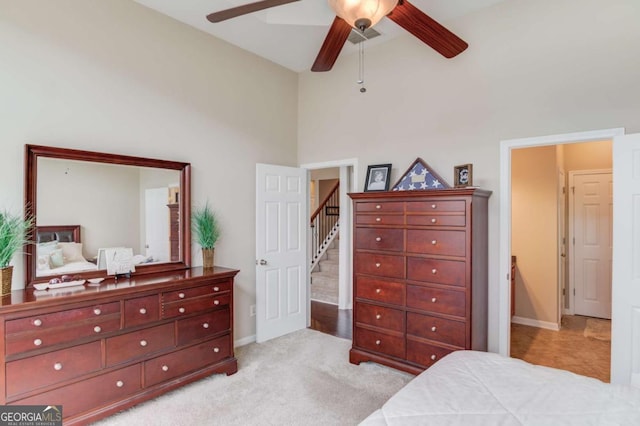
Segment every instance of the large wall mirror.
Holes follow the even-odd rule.
[[[190,266],[190,165],[186,163],[69,149],[31,145],[26,145],[25,196],[25,209],[35,217],[34,244],[26,246],[26,285],[68,275],[81,278],[93,278],[107,275],[103,256],[116,248],[132,249],[135,274],[183,269]]]

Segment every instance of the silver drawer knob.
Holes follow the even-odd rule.
[[[101,331],[101,327],[99,326],[95,326],[94,328],[94,332],[96,333],[100,333]]]
[[[436,209],[437,207],[437,205],[436,204],[432,204],[431,207],[432,209]]]
[[[220,291],[220,288],[216,286],[213,288],[213,291],[217,292]]]
[[[209,323],[203,323],[203,328],[208,329],[209,327]]]
[[[377,209],[381,209],[381,205],[376,205],[375,209],[376,208]]]
[[[124,386],[124,382],[120,380],[116,382],[116,386],[119,388],[122,388]]]
[[[432,332],[436,332],[437,329],[436,326],[432,326],[431,330]]]
[[[433,268],[435,269],[432,269],[431,273],[432,271],[432,274],[436,274],[437,273],[437,269]]]
[[[185,294],[183,293],[179,293],[178,296],[180,298],[185,298]]]
[[[185,312],[185,308],[181,307],[177,310],[181,313],[184,313]]]
[[[437,219],[436,218],[432,218],[431,220],[432,221],[430,222],[435,224],[437,221]]]
[[[378,242],[382,241],[381,240],[381,237],[376,237],[375,241],[376,240]]]
[[[380,345],[381,344],[381,340],[376,340],[375,343],[376,345]]]
[[[145,315],[147,312],[146,308],[140,308],[139,310],[140,314]]]
[[[437,241],[436,240],[432,240],[431,244],[434,245],[438,244],[437,243]]]
[[[435,297],[434,296],[431,300],[432,303],[436,303],[437,302],[437,298]]]
[[[42,320],[38,319],[36,319],[33,321],[33,325],[38,327],[42,325]]]
[[[34,342],[33,342],[35,346],[39,346],[42,345],[42,340],[40,339],[35,339]]]
[[[219,353],[220,351],[221,350],[217,347],[216,347],[212,350],[216,353]]]
[[[434,354],[432,354],[430,358],[435,361],[437,358],[438,357]]]
[[[166,365],[164,365],[161,367],[164,372],[167,372],[169,369],[170,368]]]
[[[381,222],[381,218],[380,217],[376,217],[376,222]]]
[[[102,313],[100,308],[94,308],[93,313],[96,315],[101,315],[101,313]]]
[[[219,303],[219,300],[214,300],[213,304],[215,305],[219,305],[220,301]]]
[[[57,363],[54,364],[54,370],[58,371],[62,370],[63,366],[62,363],[57,362]]]
[[[141,340],[140,342],[140,346],[145,347],[149,344],[148,343],[146,340]]]
[[[381,289],[379,288],[375,290],[377,294],[380,294],[381,293]]]
[[[377,263],[374,265],[378,268],[380,268],[381,264],[382,263]]]
[[[381,319],[381,314],[376,314],[376,318],[377,320]]]

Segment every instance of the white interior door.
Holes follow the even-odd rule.
[[[168,202],[168,188],[145,189],[145,255],[153,257],[154,261],[170,261],[169,251],[170,249],[169,242],[169,210],[167,206]]]
[[[612,327],[611,382],[640,386],[640,134],[616,136],[613,143],[614,183],[614,203],[613,250],[615,254],[613,262]]]
[[[571,172],[574,191],[573,198],[573,229],[574,251],[573,261],[575,297],[575,314],[603,318],[611,319],[611,276],[612,254],[612,227],[613,191],[612,173],[608,171],[601,172]]]
[[[262,342],[306,327],[309,307],[307,254],[308,192],[307,171],[303,169],[265,164],[257,164],[256,169],[256,341]]]
[[[559,305],[558,308],[557,321],[559,328],[561,325],[562,314],[566,305],[567,295],[565,291],[566,287],[567,248],[566,243],[567,238],[566,233],[566,183],[564,170],[559,170],[558,175],[558,256],[559,256],[558,263],[558,301]]]

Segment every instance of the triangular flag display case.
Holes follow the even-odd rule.
[[[423,160],[421,158],[417,158],[393,187],[392,191],[432,190],[437,189],[443,189],[450,188],[449,184],[441,177]]]

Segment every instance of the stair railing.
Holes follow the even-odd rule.
[[[323,201],[312,215],[310,221],[312,246],[311,247],[311,260],[310,271],[313,271],[331,243],[337,234],[339,226],[339,180],[333,187]]]

